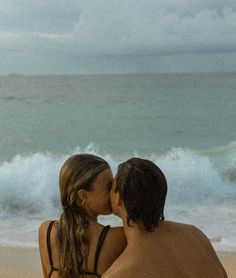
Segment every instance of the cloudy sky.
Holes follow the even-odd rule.
[[[171,72],[206,71],[236,71],[236,0],[230,0],[101,0],[0,0],[0,74],[16,73],[29,74],[64,74],[118,72]]]

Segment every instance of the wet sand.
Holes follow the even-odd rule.
[[[34,248],[20,248],[4,247],[0,247],[0,277],[9,278],[36,278],[43,277],[41,270],[41,265],[40,260],[39,253],[38,249]],[[227,273],[229,278],[236,278],[236,253],[226,252],[218,252],[218,255]]]

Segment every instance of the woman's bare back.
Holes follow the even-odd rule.
[[[100,252],[98,261],[97,272],[100,275],[106,271],[112,264],[118,256],[122,253],[126,246],[126,241],[122,227],[118,227],[114,228],[111,228],[108,230]],[[39,231],[39,241],[40,253],[43,271],[44,277],[48,277],[51,270],[47,244],[47,233],[49,225],[51,221],[46,221],[41,224]],[[96,250],[99,237],[104,228],[105,227],[97,223],[92,223],[89,227],[89,237],[90,245],[87,265],[88,265],[87,272],[94,272],[94,263]],[[50,237],[50,242],[52,258],[53,265],[54,269],[58,269],[59,265],[59,257],[57,241],[57,228],[59,222],[55,221],[52,226]],[[53,271],[51,277],[52,278],[58,278],[58,271]],[[85,278],[93,278],[97,276],[86,274]]]

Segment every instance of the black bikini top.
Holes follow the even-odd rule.
[[[110,226],[109,225],[104,227],[100,234],[97,245],[95,255],[93,272],[89,272],[85,271],[80,274],[82,274],[93,275],[99,277],[101,277],[102,276],[97,273],[97,268],[100,254],[105,238],[107,233],[110,228]],[[50,265],[50,271],[48,275],[49,278],[50,278],[53,272],[54,271],[58,271],[58,269],[53,266],[52,254],[51,249],[50,236],[52,227],[55,221],[51,221],[48,227],[47,232],[47,247]]]

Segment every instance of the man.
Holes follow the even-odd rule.
[[[183,278],[187,277],[196,278],[213,278],[228,277],[216,254],[208,238],[199,230],[193,226],[175,222],[165,221],[163,215],[165,202],[167,191],[167,185],[165,177],[161,170],[153,163],[150,161],[138,158],[132,158],[119,165],[117,175],[113,182],[111,193],[111,200],[114,213],[123,219],[124,230],[127,240],[127,246],[125,250],[102,277],[107,278],[155,278],[159,277],[166,278]]]

